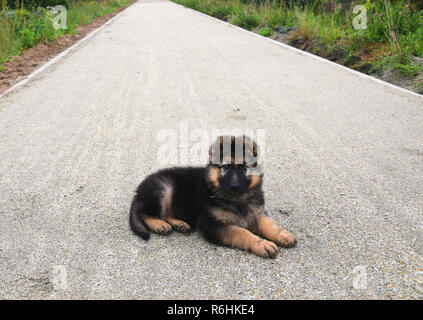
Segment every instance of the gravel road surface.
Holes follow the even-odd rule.
[[[57,298],[216,299],[306,299],[423,298],[423,98],[374,81],[337,66],[286,48],[170,2],[163,1],[147,2],[136,3],[78,48],[22,86],[0,100],[0,298],[52,299]],[[163,166],[157,157],[162,143],[156,139],[162,128],[179,133],[181,124],[189,129],[240,128],[265,129],[265,189],[269,216],[298,236],[299,243],[295,249],[281,249],[277,259],[266,260],[246,252],[207,244],[197,235],[172,234],[168,237],[153,235],[148,243],[133,235],[128,228],[128,210],[135,186],[149,173]]]

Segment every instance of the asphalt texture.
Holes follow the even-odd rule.
[[[423,98],[373,81],[345,69],[293,51],[170,2],[137,2],[85,43],[27,83],[0,100],[0,298],[65,299],[111,298],[160,299],[357,299],[423,298]],[[157,139],[162,129],[179,131],[181,124],[189,129],[240,128],[265,130],[265,181],[266,209],[274,220],[297,236],[298,246],[292,249],[281,249],[276,259],[264,259],[247,252],[208,244],[196,234],[186,235],[174,233],[167,237],[154,235],[146,242],[132,234],[128,225],[128,211],[135,188],[146,175],[164,166],[157,158],[163,143]]]

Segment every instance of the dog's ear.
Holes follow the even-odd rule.
[[[222,164],[223,162],[227,163],[231,163],[231,157],[233,146],[235,140],[235,136],[218,136],[214,143],[210,146],[209,151],[209,164]]]
[[[218,164],[220,163],[221,153],[222,155],[221,147],[221,145],[223,150],[223,137],[219,136],[218,136],[214,143],[212,143],[209,149],[209,164]]]
[[[243,136],[242,139],[243,142],[244,160],[247,164],[257,164],[258,159],[259,155],[259,151],[256,142],[249,137],[247,136]]]

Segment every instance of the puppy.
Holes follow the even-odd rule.
[[[156,233],[166,235],[174,230],[180,232],[187,233],[196,228],[207,241],[219,245],[233,247],[253,252],[257,255],[266,258],[274,258],[278,252],[278,246],[287,247],[293,247],[298,243],[292,234],[276,225],[265,212],[264,195],[262,190],[263,176],[259,162],[257,144],[246,136],[220,136],[209,150],[209,164],[205,167],[184,167],[164,169],[150,175],[138,186],[130,210],[130,224],[132,231],[147,241],[150,237],[149,230]]]

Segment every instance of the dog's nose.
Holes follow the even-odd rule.
[[[230,186],[232,191],[239,191],[240,187],[240,184],[237,182],[232,182]]]

